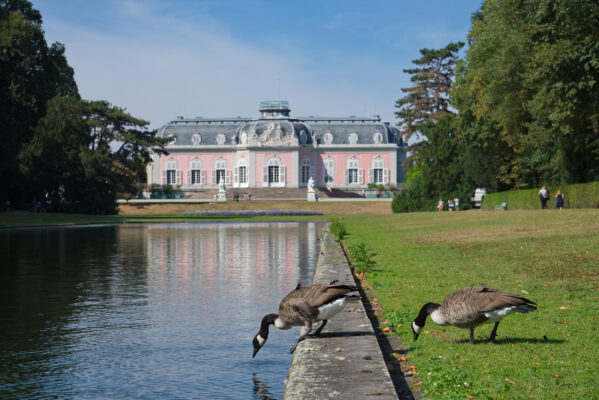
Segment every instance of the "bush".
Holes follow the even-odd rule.
[[[377,254],[367,245],[364,243],[358,243],[350,246],[348,250],[355,272],[359,273],[363,273],[374,268],[377,264],[374,258]]]
[[[555,195],[559,189],[564,196],[564,204],[565,208],[599,208],[599,181],[585,184],[576,184],[548,187],[550,195],[550,200],[548,203],[548,208],[556,208]],[[507,191],[487,194],[483,199],[480,209],[487,210],[494,210],[495,206],[505,202],[508,206],[508,209],[541,209],[538,193],[540,189],[534,189]]]
[[[329,228],[330,232],[335,235],[335,236],[338,242],[344,239],[348,232],[342,219],[343,218],[336,217],[338,218],[334,218],[330,219],[330,223]]]

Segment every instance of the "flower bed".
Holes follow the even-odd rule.
[[[253,210],[241,211],[235,210],[237,211],[189,211],[178,213],[176,215],[191,216],[225,217],[246,216],[285,216],[287,215],[294,216],[325,215],[321,212],[300,210]]]

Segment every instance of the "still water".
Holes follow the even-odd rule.
[[[118,398],[141,399],[277,399],[281,397],[291,358],[288,351],[297,336],[297,329],[286,331],[272,330],[265,347],[252,359],[252,338],[257,332],[263,315],[277,311],[279,302],[298,282],[309,283],[314,272],[324,223],[215,223],[211,224],[163,224],[12,230],[0,231],[0,398],[38,399],[55,398],[99,399]]]

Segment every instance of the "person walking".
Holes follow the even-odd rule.
[[[455,211],[459,211],[459,198],[455,197],[457,198],[454,198],[454,207]]]
[[[556,196],[555,196],[557,200],[556,207],[560,210],[562,210],[564,205],[564,197],[560,190],[558,190]]]
[[[448,199],[448,211],[453,211],[453,203],[451,199]]]
[[[441,213],[442,210],[443,212],[444,205],[443,201],[444,200],[440,199],[437,207]]]
[[[547,207],[547,202],[549,198],[549,191],[548,191],[546,186],[542,186],[542,187],[539,192],[539,196],[541,204],[541,208],[544,209],[548,208]]]

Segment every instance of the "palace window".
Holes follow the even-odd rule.
[[[286,182],[285,175],[286,177],[286,167],[282,165],[281,159],[278,156],[274,155],[267,159],[266,164],[263,168],[263,186],[267,186],[284,187]]]
[[[329,157],[328,157],[323,161],[324,166],[323,171],[324,169],[324,183],[334,183],[335,179],[334,178],[334,173],[335,165],[333,158]]]
[[[212,184],[219,184],[222,180],[226,185],[230,185],[230,176],[229,171],[226,169],[227,165],[226,159],[220,158],[215,161],[215,165],[212,174]]]
[[[234,186],[247,186],[248,182],[248,172],[247,161],[243,156],[238,162],[237,168],[234,169]]]
[[[181,171],[177,170],[178,164],[177,160],[171,158],[165,161],[165,169],[163,172],[163,183],[170,185],[177,185],[181,184]]]
[[[388,183],[389,179],[389,170],[386,168],[384,168],[384,160],[379,156],[374,158],[372,162],[372,167],[370,171],[370,182],[378,184]]]
[[[206,184],[206,171],[202,169],[202,161],[197,158],[193,158],[190,163],[190,168],[187,175],[187,183],[193,185]]]
[[[345,184],[359,184],[363,183],[363,169],[359,169],[359,159],[355,157],[351,157],[347,162],[347,167],[345,171]]]
[[[312,175],[311,170],[311,163],[309,158],[306,157],[302,159],[300,167],[301,167],[301,183],[306,185],[309,179]]]

